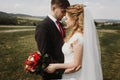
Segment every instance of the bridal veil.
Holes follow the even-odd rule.
[[[101,55],[99,41],[96,29],[94,22],[94,21],[90,12],[86,6],[84,9],[84,39],[83,54],[83,59],[81,72],[80,77],[81,75],[81,80],[103,80],[102,70],[101,63]]]

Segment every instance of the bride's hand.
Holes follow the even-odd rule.
[[[63,73],[67,74],[74,73],[72,72],[76,69],[74,67],[72,68],[65,69],[65,72]]]
[[[45,70],[46,72],[51,73],[52,73],[56,70],[55,65],[56,64],[49,64],[49,65]]]
[[[81,65],[79,65],[79,66],[71,68],[65,69],[65,72],[63,73],[68,74],[73,73],[79,70],[80,68],[81,70]]]

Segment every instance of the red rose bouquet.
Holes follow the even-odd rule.
[[[49,64],[51,61],[50,56],[49,58],[48,54],[45,54],[41,55],[38,51],[34,51],[36,52],[31,53],[27,59],[25,61],[25,68],[26,72],[36,73],[41,74],[44,70]]]

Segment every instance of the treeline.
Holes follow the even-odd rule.
[[[37,19],[36,21],[34,17],[34,19],[29,18],[31,19],[27,18],[23,18],[26,16],[22,17],[19,17],[15,15],[6,13],[4,12],[0,12],[0,25],[22,25],[33,26],[37,26],[35,25],[39,24],[40,20]]]
[[[120,27],[120,23],[110,22],[95,22],[96,26],[116,26]]]
[[[17,18],[9,15],[9,14],[2,12],[0,12],[0,25],[17,25]]]
[[[100,29],[112,29],[112,30],[114,29],[117,30],[115,29],[120,30],[120,23],[112,22],[95,22],[97,28]]]
[[[17,25],[24,25],[31,26],[35,26],[39,24],[40,22],[40,20],[33,20],[20,18],[17,18]]]

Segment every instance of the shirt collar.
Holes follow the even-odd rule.
[[[53,17],[53,16],[49,14],[48,16],[52,21],[56,23],[57,19]]]

